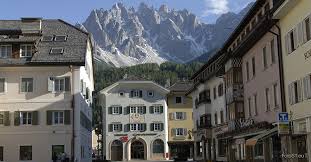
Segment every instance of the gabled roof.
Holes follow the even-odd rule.
[[[35,46],[35,52],[32,57],[27,59],[19,58],[10,58],[0,59],[0,66],[8,66],[43,65],[81,65],[81,66],[85,64],[85,56],[87,49],[87,43],[90,38],[89,34],[70,24],[62,20],[56,19],[45,19],[41,21],[41,30],[36,34],[23,34],[16,38],[0,38],[0,43],[12,44],[15,43],[33,43]],[[21,31],[24,25],[22,20],[0,20],[0,35],[4,35],[4,32],[8,32]],[[56,35],[66,35],[68,40],[60,42],[53,41],[49,42],[45,42],[41,41],[42,36],[53,36]],[[50,54],[50,50],[54,47],[55,48],[63,48],[64,50],[62,54]]]
[[[186,92],[191,88],[193,84],[190,82],[177,82],[170,87],[169,88],[170,91],[173,92]]]

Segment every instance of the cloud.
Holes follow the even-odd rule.
[[[228,0],[204,0],[205,2],[205,10],[202,15],[204,17],[208,16],[212,14],[220,15],[221,14],[227,13],[229,10],[229,4]]]

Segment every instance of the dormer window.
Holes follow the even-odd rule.
[[[51,48],[50,53],[51,54],[63,54],[64,50],[63,48],[59,47],[55,48]]]
[[[148,97],[153,97],[154,96],[154,92],[152,91],[151,91],[146,92],[148,93]]]
[[[24,45],[20,45],[20,57],[32,57],[33,49],[33,45],[29,44],[22,44]]]
[[[53,41],[54,36],[43,36],[41,39],[42,42],[49,42]]]
[[[6,58],[10,56],[11,56],[12,52],[12,46],[10,45],[0,45],[0,58]]]
[[[61,42],[63,42],[67,40],[67,35],[57,35],[54,37],[54,41]]]

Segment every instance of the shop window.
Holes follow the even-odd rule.
[[[153,144],[153,153],[164,153],[164,142],[162,140],[158,139],[154,141]]]
[[[263,143],[258,143],[256,144],[254,150],[255,148],[255,156],[263,156]]]

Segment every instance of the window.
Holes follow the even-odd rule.
[[[121,131],[121,126],[123,125],[119,124],[112,124],[112,131],[115,132]]]
[[[217,111],[214,116],[215,124],[216,126],[218,123]]]
[[[306,40],[307,41],[309,41],[311,38],[311,28],[310,23],[311,25],[310,18],[306,18],[308,19],[305,19],[305,30],[306,34],[305,32]]]
[[[67,35],[57,35],[54,37],[54,41],[58,41],[59,42],[68,40],[67,39]]]
[[[33,45],[26,44],[24,45],[20,45],[20,57],[31,57],[33,52]]]
[[[175,120],[184,120],[184,113],[182,112],[175,112]]]
[[[223,96],[223,91],[224,87],[223,89],[223,83],[221,83],[218,87],[218,93],[219,97],[222,96]]]
[[[51,54],[63,54],[64,50],[63,48],[59,47],[55,48],[57,47],[53,48],[51,48],[50,53]]]
[[[64,124],[64,111],[54,111],[52,115],[53,115],[53,124],[56,125],[60,124]]]
[[[21,81],[21,92],[33,92],[33,78],[22,78]]]
[[[142,90],[131,90],[130,95],[130,97],[136,97],[139,98],[137,97],[142,98]]]
[[[222,110],[221,109],[220,114],[221,124],[224,123],[224,114]]]
[[[269,88],[266,88],[265,90],[266,104],[266,111],[269,111],[270,109],[270,92]]]
[[[0,78],[0,93],[4,93],[5,91],[5,78]]]
[[[271,53],[271,62],[274,63],[275,63],[276,59],[275,53],[276,55],[275,45],[275,41],[273,38],[270,43]]]
[[[18,159],[23,160],[32,160],[32,146],[20,146],[20,158]]]
[[[254,94],[254,107],[255,111],[254,112],[256,116],[258,114],[257,105],[257,94]]]
[[[273,90],[274,104],[275,108],[279,107],[278,106],[278,95],[277,90],[278,92],[277,88],[278,90],[278,85],[276,84],[273,85]]]
[[[304,76],[303,83],[304,89],[303,87],[304,91],[304,99],[310,99],[311,97],[311,76],[310,74],[308,75],[305,77]]]
[[[185,136],[186,134],[186,132],[184,128],[177,128],[175,130],[176,132],[176,136]]]
[[[154,141],[153,144],[153,153],[164,153],[164,142],[162,140],[158,139]]]
[[[32,123],[32,112],[20,112],[20,116],[21,122],[20,120],[21,125],[31,125]]]
[[[62,157],[60,156],[64,153],[65,149],[64,151],[64,145],[52,145],[52,160],[55,159],[53,157]]]
[[[59,92],[70,91],[70,77],[65,77],[63,78],[53,78],[54,84],[54,92]],[[88,95],[87,90],[86,88],[85,91],[86,92],[84,92],[86,96]]]
[[[145,129],[145,124],[140,123],[138,124],[130,124],[130,131],[144,131]]]
[[[213,88],[214,99],[218,98],[217,97],[217,93],[216,95],[217,91],[216,93],[216,87]]]
[[[263,143],[257,143],[255,146],[255,156],[263,156]]]
[[[113,115],[117,114],[121,114],[122,112],[122,107],[120,106],[112,106],[111,109],[111,114],[115,114]]]
[[[267,50],[265,46],[263,49],[263,54],[262,52],[263,58],[263,64],[265,70],[267,67]]]
[[[226,140],[224,139],[219,139],[218,142],[218,148],[219,156],[225,156],[226,154],[226,146],[227,148],[226,144]]]
[[[137,108],[135,107],[130,107],[130,112],[131,114],[136,113],[137,113]]]
[[[153,97],[154,96],[154,92],[153,91],[149,91],[147,92],[148,96],[149,97]]]
[[[3,125],[4,123],[4,112],[0,112],[0,125]]]
[[[156,131],[161,131],[162,130],[161,125],[163,124],[159,123],[154,123],[153,126],[153,130]]]
[[[182,103],[182,97],[178,96],[179,97],[175,97],[175,103]]]
[[[252,60],[252,74],[253,72],[252,76],[253,78],[256,74],[256,70],[255,67],[256,69],[255,64],[255,57],[253,57]]]
[[[248,98],[248,105],[249,117],[253,116],[252,115],[251,110],[251,98]]]
[[[42,42],[49,42],[53,41],[53,38],[55,37],[51,36],[43,36],[41,39]]]
[[[4,152],[3,146],[0,146],[0,161],[3,161],[4,157],[3,159],[3,150]]]
[[[119,92],[119,96],[124,97],[125,95],[126,94],[122,91],[123,92]]]
[[[290,31],[286,37],[286,42],[287,52],[288,54],[292,53],[295,49],[295,43],[298,43],[296,42],[295,41],[295,37],[294,30]]]
[[[302,101],[302,87],[301,83],[302,84],[300,80],[296,81],[290,84],[289,87],[289,103],[292,105],[298,103]]]
[[[0,45],[0,58],[6,58],[10,56],[11,56],[12,52],[12,46],[10,45]]]
[[[137,108],[137,113],[140,114],[144,114],[144,107],[140,106],[138,107]]]
[[[164,109],[162,108],[164,107],[160,106],[157,105],[153,107],[155,115],[156,114],[161,114],[163,110],[160,109]]]
[[[246,81],[249,81],[250,77],[249,76],[249,64],[250,63],[246,62]]]

